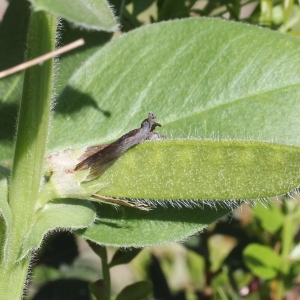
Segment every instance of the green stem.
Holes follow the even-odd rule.
[[[27,258],[18,263],[9,262],[9,264],[4,266],[1,263],[0,282],[0,299],[13,300],[21,299],[23,294],[24,286],[25,288],[26,279],[30,262],[30,258]]]
[[[284,222],[283,228],[282,231],[282,251],[281,255],[283,260],[282,273],[286,275],[289,271],[290,267],[290,262],[289,255],[291,251],[293,243],[293,239],[294,225],[295,225],[293,216],[292,215],[288,215]]]
[[[283,22],[285,25],[288,21],[291,14],[292,8],[293,10],[294,0],[284,0],[283,9],[284,7],[283,12]]]
[[[1,263],[0,268],[0,299],[12,300],[21,299],[22,296],[30,261],[30,256],[17,263],[20,252],[23,239],[26,234],[34,222],[36,203],[42,177],[44,160],[50,119],[53,75],[53,59],[52,59],[26,70],[24,78],[23,92],[20,107],[11,180],[9,190],[9,203],[12,213],[12,222],[6,242],[4,253],[4,259]],[[27,60],[41,55],[54,50],[55,46],[56,24],[56,18],[44,12],[32,12],[30,19],[27,44]]]
[[[110,287],[111,285],[110,272],[108,264],[107,254],[107,250],[106,247],[102,246],[99,247],[101,247],[101,251],[100,258],[101,256],[102,265],[103,279],[108,289],[108,293],[110,296]]]
[[[283,263],[280,274],[279,273],[278,283],[278,287],[276,293],[275,299],[276,299],[280,300],[284,298],[284,293],[286,289],[285,282],[285,280],[288,276],[288,274],[290,270],[291,263],[289,258],[289,254],[291,251],[293,244],[295,220],[294,219],[293,212],[288,209],[287,210],[289,211],[287,211],[285,220],[283,224],[282,233],[282,248],[281,255]],[[285,200],[284,203],[285,207],[289,207]]]
[[[102,266],[103,280],[105,283],[105,284],[107,295],[110,295],[111,283],[110,273],[108,261],[107,256],[107,250],[105,246],[99,245],[94,243],[90,241],[88,241],[88,242],[90,246],[97,255],[101,258]]]

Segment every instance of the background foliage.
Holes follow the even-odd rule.
[[[299,68],[293,68],[299,60],[297,52],[298,42],[271,32],[262,31],[259,37],[253,33],[255,38],[243,35],[243,27],[236,25],[235,30],[239,31],[241,38],[233,40],[234,33],[221,21],[210,26],[212,31],[218,26],[227,32],[218,39],[210,38],[207,32],[202,38],[192,31],[194,27],[192,18],[186,29],[190,34],[184,41],[169,34],[170,42],[175,38],[174,49],[148,49],[147,58],[151,61],[157,58],[157,71],[150,70],[145,78],[140,78],[139,63],[132,68],[133,57],[139,61],[145,59],[142,44],[152,43],[147,37],[147,30],[132,32],[130,43],[121,39],[103,50],[99,61],[96,54],[69,80],[74,71],[103,44],[112,38],[112,34],[75,28],[66,21],[62,21],[61,45],[83,35],[87,44],[80,51],[62,56],[56,84],[56,92],[60,95],[56,105],[54,119],[48,151],[83,145],[93,141],[99,143],[109,142],[120,135],[119,121],[126,119],[127,110],[139,105],[134,114],[139,120],[143,119],[145,110],[151,110],[154,104],[165,134],[175,137],[200,136],[212,137],[218,127],[217,137],[256,138],[266,141],[273,140],[275,128],[277,141],[284,145],[299,145],[298,132],[299,124],[298,111]],[[136,277],[141,280],[152,280],[154,298],[161,299],[238,299],[244,297],[251,299],[282,298],[285,292],[290,296],[298,292],[297,278],[299,265],[298,237],[299,207],[297,203],[284,198],[283,205],[278,203],[270,204],[268,210],[261,206],[242,215],[240,210],[184,244],[179,256],[175,250],[145,250],[136,259]],[[121,32],[127,32],[144,24],[194,16],[224,17],[232,20],[257,24],[289,34],[298,35],[299,17],[299,5],[290,1],[281,2],[263,1],[209,1],[204,4],[199,1],[137,1],[111,1],[121,25]],[[74,299],[74,294],[87,291],[81,299],[90,299],[86,284],[102,276],[93,266],[80,265],[82,258],[74,262],[78,249],[72,237],[55,234],[40,251],[38,264],[34,271],[33,287],[49,282],[34,295],[32,299],[43,299],[43,294],[64,287],[69,295],[60,290],[60,299]],[[100,223],[83,233],[93,240],[93,231],[108,238],[107,244],[124,245],[123,236],[129,246],[140,240],[139,234],[146,234],[147,228],[163,233],[160,229],[168,226],[163,206],[156,209],[156,223],[151,218],[147,226],[140,230],[147,222],[144,212],[126,211],[127,224],[136,228],[130,236],[125,236],[118,221],[125,215],[123,210],[117,212],[110,207],[101,207],[98,214],[103,216]],[[2,69],[22,61],[28,16],[28,1],[12,1],[0,27],[0,37],[6,37],[0,47]],[[22,75],[17,75],[1,82],[1,173],[6,177],[11,157],[17,104],[21,91]],[[178,224],[170,223],[172,240],[179,240],[204,228],[198,221],[194,227],[192,217],[203,212],[201,207],[194,208],[192,216],[188,208],[179,209],[168,207],[169,219],[175,218]],[[198,57],[187,56],[185,64],[189,66],[182,70],[180,81],[177,72],[173,78],[164,76],[164,69],[160,67],[167,62],[173,50],[174,55],[189,49],[190,40],[199,47],[199,57],[206,57],[201,64]],[[106,256],[104,248],[93,245],[93,250],[102,258],[104,278],[105,271],[116,265],[130,262],[140,251],[118,252],[105,269]],[[122,290],[117,299],[126,299],[136,291],[138,299],[145,299],[151,290],[151,285],[144,281]],[[126,86],[137,85],[142,81],[150,83],[139,103]],[[107,71],[105,64],[117,59],[127,73],[122,75],[122,86],[114,68]],[[87,136],[73,130],[75,122],[78,127],[93,126],[101,129],[101,138],[96,131]],[[90,289],[100,300],[104,289],[103,282],[95,282]],[[171,98],[169,104],[173,109],[168,113],[160,114],[162,99]],[[205,214],[210,210],[216,220],[231,209],[218,207],[217,212],[206,207]],[[122,133],[136,127],[136,119],[128,118],[122,128]],[[129,45],[127,52],[118,52],[117,48],[123,41]],[[31,1],[37,8],[50,5],[45,1]],[[190,90],[199,84],[197,74],[201,77],[202,92]],[[182,104],[182,97],[190,93],[192,101]],[[14,35],[19,47],[11,39],[11,30],[18,32],[18,36]],[[197,106],[200,98],[215,100]],[[52,0],[53,12],[60,8],[60,4]],[[256,48],[263,43],[265,53],[257,53]],[[135,45],[135,38],[140,34],[146,37]],[[181,117],[181,127],[175,125],[179,114],[187,118]],[[99,91],[104,100],[96,103],[92,100],[99,96]],[[285,49],[285,53],[275,46],[280,41]],[[114,17],[104,24],[114,27]],[[173,283],[177,273],[183,273],[179,281]],[[248,42],[248,46],[242,54],[237,52]],[[168,242],[168,236],[161,235],[161,242]],[[91,116],[88,125],[82,114]],[[178,85],[178,90],[167,90],[171,86]],[[57,13],[72,22],[72,17]],[[200,115],[204,123],[195,123]],[[101,84],[109,89],[103,94]],[[156,30],[169,30],[167,25]],[[192,68],[196,63],[201,72]],[[70,98],[74,99],[72,104],[65,102]],[[286,100],[286,106],[282,107],[281,100]],[[228,86],[224,89],[224,80],[225,76]],[[68,81],[68,88],[60,93]],[[249,103],[256,108],[249,110]],[[70,112],[73,118],[65,118]],[[90,72],[96,75],[89,79]],[[260,77],[269,79],[266,83]],[[143,220],[141,226],[136,220]],[[100,77],[105,70],[105,78]],[[261,106],[261,96],[265,100]],[[10,14],[18,17],[8,18]],[[283,122],[282,115],[287,116]],[[239,115],[246,110],[247,114]]]

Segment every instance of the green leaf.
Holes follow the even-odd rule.
[[[126,153],[110,168],[99,178],[99,182],[106,183],[106,187],[100,190],[99,194],[110,196],[130,198],[155,199],[250,199],[262,198],[284,194],[297,187],[300,182],[299,164],[300,158],[300,147],[285,146],[272,144],[255,142],[182,140],[168,140],[141,144]]]
[[[114,266],[122,264],[126,264],[133,260],[140,252],[143,249],[134,248],[136,249],[125,249],[127,250],[122,249],[118,249],[114,255],[109,265],[110,268]]]
[[[128,300],[126,299],[134,300],[147,299],[147,298],[152,291],[152,285],[150,281],[140,281],[127,286],[117,295],[116,300]]]
[[[299,145],[298,133],[300,128],[300,121],[298,117],[300,69],[294,67],[300,59],[297,54],[300,44],[299,39],[252,26],[214,19],[194,18],[160,23],[145,27],[126,34],[103,48],[83,65],[72,78],[68,86],[59,97],[58,102],[73,112],[72,118],[62,118],[55,113],[49,146],[49,150],[109,142],[139,125],[149,111],[156,113],[159,121],[163,126],[161,132],[169,138],[183,138],[192,137],[201,138],[263,141],[289,145]],[[95,105],[81,105],[93,101]],[[282,119],[282,115],[289,116]]]
[[[97,280],[97,281],[90,284],[89,283],[89,288],[90,290],[96,298],[98,300],[109,300],[110,298],[109,288],[107,286],[104,280]]]
[[[193,285],[199,289],[200,290],[202,290],[204,286],[205,270],[205,261],[203,256],[198,254],[191,250],[187,250],[187,268],[190,279]]]
[[[255,275],[265,279],[271,279],[275,277],[281,269],[282,265],[282,261],[280,256],[269,248],[265,246],[258,244],[251,244],[245,248],[243,254],[244,261],[246,265],[251,271]]]
[[[74,199],[65,199],[54,201],[46,205],[44,209],[36,213],[35,218],[35,222],[24,238],[22,248],[22,252],[19,258],[20,259],[26,256],[29,251],[33,248],[39,248],[45,234],[52,230],[71,230],[88,227],[95,221],[95,214],[94,207],[89,201]]]
[[[119,247],[140,247],[171,243],[181,241],[190,236],[204,229],[210,223],[216,220],[232,210],[229,208],[222,208],[221,205],[210,203],[211,206],[189,208],[183,205],[191,206],[190,202],[181,202],[182,208],[170,206],[158,206],[150,212],[143,211],[131,208],[121,207],[117,210],[112,205],[95,205],[97,210],[98,219],[91,227],[77,231],[77,233],[90,240],[103,245]]]
[[[258,220],[263,229],[271,233],[275,233],[282,226],[285,221],[285,218],[283,214],[276,204],[271,202],[272,203],[269,203],[267,207],[263,206],[262,204],[258,203],[256,207],[251,210],[253,214]]]
[[[142,98],[136,101],[143,103],[143,107],[162,107],[161,103],[167,100],[168,106],[163,108],[162,119],[166,116],[173,121],[162,121],[163,126],[174,130],[172,134],[176,136],[206,127],[214,126],[217,131],[225,131],[228,139],[236,139],[237,132],[229,132],[233,129],[230,123],[238,120],[237,115],[232,115],[226,122],[223,116],[234,112],[240,116],[237,126],[245,131],[254,129],[257,136],[263,136],[266,141],[270,142],[282,135],[281,143],[287,145],[297,143],[294,136],[289,136],[280,116],[274,115],[266,115],[266,110],[261,111],[256,109],[260,105],[278,110],[282,105],[282,99],[276,96],[282,91],[286,106],[298,107],[298,101],[290,97],[289,91],[300,93],[293,77],[288,80],[289,74],[284,75],[280,83],[282,86],[291,85],[286,88],[275,87],[272,79],[258,64],[255,80],[247,83],[247,89],[237,88],[237,82],[243,86],[247,78],[240,79],[248,66],[243,65],[239,56],[236,61],[226,60],[221,66],[228,76],[223,77],[223,87],[216,82],[212,85],[215,66],[215,57],[219,57],[220,53],[215,53],[213,58],[210,53],[205,53],[212,67],[207,73],[204,89],[208,89],[204,95],[199,84],[191,82],[191,78],[204,80],[199,68],[192,68],[193,64],[201,65],[198,59],[193,62],[192,53],[198,51],[196,39],[193,44],[182,36],[180,44],[176,39],[176,49],[186,49],[180,58],[176,59],[178,54],[171,49],[169,63],[172,70],[184,68],[188,79],[183,85],[181,80],[176,90],[173,81],[177,80],[167,68],[156,68],[156,59],[152,56],[154,62],[146,60],[149,71],[124,65],[124,69],[128,70],[125,80],[135,78],[134,88],[119,89],[119,84],[114,84],[108,88],[108,81],[114,82],[111,71],[120,67],[110,60],[113,52],[125,62],[134,60],[124,47],[136,43],[135,48],[131,48],[138,60],[144,56],[137,44],[138,39],[143,40],[145,36],[159,38],[171,30],[190,29],[192,24],[196,27],[202,24],[207,26],[207,30],[211,35],[217,26],[223,26],[222,30],[228,29],[227,35],[233,39],[233,28],[240,34],[235,37],[238,43],[245,38],[241,34],[247,33],[254,36],[280,40],[286,37],[247,26],[216,20],[185,20],[151,26],[128,35],[107,47],[93,57],[81,71],[85,74],[95,74],[93,81],[90,77],[86,86],[86,76],[79,71],[71,81],[72,91],[66,89],[62,96],[73,100],[74,111],[84,92],[92,99],[98,100],[102,116],[92,107],[82,109],[73,119],[78,125],[69,120],[69,124],[78,130],[69,129],[70,137],[63,140],[72,139],[72,135],[76,135],[76,139],[90,139],[90,145],[96,137],[92,131],[88,134],[84,133],[86,127],[93,128],[97,123],[104,133],[103,142],[123,131],[117,124],[131,124],[132,118],[125,117],[126,107],[138,107],[133,103],[129,106],[127,101],[122,101],[121,97],[126,98],[126,94],[134,95],[141,94]],[[154,149],[145,150],[137,168],[128,169],[128,164],[136,163],[136,156],[125,161],[125,156],[121,159],[124,163],[120,169],[109,169],[107,177],[101,177],[103,181],[108,180],[108,187],[100,192],[105,195],[134,198],[167,199],[249,199],[267,197],[283,194],[297,187],[299,183],[299,172],[293,166],[297,161],[298,148],[283,147],[279,146],[257,143],[210,141],[202,142],[201,150],[197,152],[196,142],[188,142],[172,141],[162,150],[164,143],[158,143]],[[156,95],[157,89],[164,93],[161,85],[163,81],[165,89],[173,88],[175,92],[182,93],[181,97],[158,99],[162,96]],[[112,98],[109,104],[117,113],[111,116],[105,115],[102,111],[109,111],[102,102],[99,95],[104,99]],[[287,123],[291,122],[289,131],[295,134],[294,128],[300,125],[296,115],[288,118]],[[222,57],[234,57],[235,48],[228,44],[223,50]],[[289,47],[281,50],[285,53],[299,46],[299,41],[288,37]],[[255,56],[255,60],[269,64],[265,51]],[[215,92],[216,88],[222,94],[226,88],[230,98],[220,98]],[[244,116],[245,109],[248,115],[252,113],[251,127]],[[285,62],[281,72],[296,74],[287,70]],[[186,105],[178,111],[183,97]],[[60,141],[59,135],[63,132],[59,129],[55,136]],[[144,82],[151,82],[151,89],[146,87]],[[106,76],[101,79],[101,67]],[[252,53],[247,50],[245,60]],[[87,119],[83,117],[87,112],[91,115]],[[202,114],[206,113],[206,120],[202,121]],[[162,34],[155,30],[161,26]],[[147,180],[140,174],[145,171]],[[159,53],[157,49],[153,49],[158,58]],[[140,104],[135,112],[140,114]],[[141,38],[137,33],[139,31],[144,34]],[[222,124],[213,125],[220,119]],[[258,121],[253,123],[254,114]],[[260,131],[255,130],[258,122]],[[277,56],[273,63],[279,63]],[[212,121],[207,119],[211,113]],[[199,38],[204,35],[200,30]],[[80,90],[80,97],[75,97]],[[186,44],[191,45],[187,51]],[[119,98],[118,104],[113,100]],[[187,62],[191,67],[186,69]],[[155,80],[151,81],[150,73]],[[137,72],[142,79],[137,78]],[[249,87],[252,93],[249,97]],[[152,42],[159,48],[155,41]],[[136,155],[141,156],[141,151]]]
[[[78,39],[83,38],[85,42],[84,45],[61,56],[59,62],[59,71],[57,75],[55,89],[56,93],[59,94],[63,88],[67,85],[68,81],[74,72],[83,64],[86,59],[94,54],[97,50],[111,39],[112,33],[101,31],[97,31],[79,28],[74,27],[69,23],[63,20],[62,21],[58,29],[60,34],[59,45],[61,47]],[[58,113],[63,113],[59,102],[57,109]]]
[[[35,10],[44,10],[49,12],[56,16],[61,17],[82,27],[94,29],[98,30],[113,31],[117,30],[117,23],[115,18],[109,5],[106,0],[66,0],[62,1],[58,0],[29,0],[33,5]]]

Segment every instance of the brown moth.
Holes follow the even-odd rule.
[[[132,130],[112,143],[107,145],[93,146],[87,148],[84,154],[78,158],[79,162],[76,166],[74,170],[75,171],[90,169],[89,173],[85,180],[86,181],[90,181],[99,176],[108,168],[123,154],[131,147],[143,141],[162,139],[163,137],[154,132],[155,128],[161,125],[153,120],[157,117],[151,112],[148,113],[148,118],[143,121],[140,128]],[[94,194],[90,197],[106,202],[133,207],[143,210],[147,210],[151,209],[147,205],[128,200],[116,199],[96,194]]]

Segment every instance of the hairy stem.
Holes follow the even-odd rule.
[[[12,223],[5,243],[3,259],[0,266],[1,270],[0,281],[0,299],[21,299],[30,261],[30,256],[17,263],[21,248],[22,242],[34,221],[35,215],[35,207],[40,186],[42,175],[50,118],[53,75],[53,58],[41,64],[33,67],[25,71],[23,90],[19,113],[13,165],[10,185],[9,190],[9,203],[12,213]],[[27,55],[26,59],[28,60],[54,50],[55,46],[56,22],[56,18],[44,12],[32,12],[30,19],[27,42]]]

